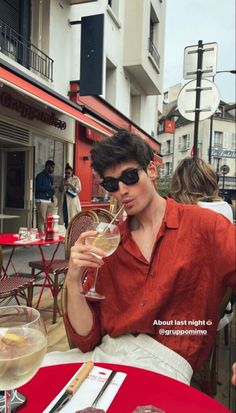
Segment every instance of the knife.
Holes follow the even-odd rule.
[[[50,413],[55,413],[60,411],[67,402],[71,399],[82,383],[87,377],[95,364],[91,361],[87,361],[83,366],[70,384],[66,389],[64,393],[52,408],[49,412]]]
[[[105,391],[108,386],[109,385],[116,374],[118,372],[114,371],[111,371],[111,372],[101,389],[97,396],[93,402],[91,406],[92,407],[96,407],[97,404],[99,400]]]

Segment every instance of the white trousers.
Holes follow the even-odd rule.
[[[140,334],[136,337],[130,334],[128,334],[116,338],[112,338],[107,335],[103,337],[102,343],[91,352],[83,353],[78,349],[70,350],[66,352],[52,352],[45,355],[43,366],[58,364],[80,362],[84,362],[90,360],[97,362],[109,363],[125,365],[146,369],[165,375],[189,385],[193,371],[189,363],[181,356],[172,350],[156,341],[146,334]]]

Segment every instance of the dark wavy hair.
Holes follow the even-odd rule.
[[[102,177],[106,169],[111,166],[120,164],[124,162],[133,161],[137,162],[145,171],[150,161],[154,160],[154,153],[150,146],[139,136],[128,131],[122,129],[112,136],[102,141],[95,143],[91,151],[92,166],[95,171]]]

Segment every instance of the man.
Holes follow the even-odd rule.
[[[37,212],[38,224],[38,228],[41,233],[45,232],[44,226],[45,222],[45,218],[48,214],[52,214],[52,212],[54,205],[54,192],[53,177],[52,175],[54,171],[55,163],[51,160],[47,160],[45,164],[45,169],[36,176],[35,189],[35,195]]]
[[[96,143],[91,152],[92,158],[92,166],[101,178],[101,185],[122,204],[127,215],[127,220],[120,225],[121,239],[120,245],[113,255],[104,259],[105,255],[102,250],[85,244],[85,239],[92,232],[83,232],[71,250],[69,268],[67,276],[68,305],[67,328],[72,339],[82,352],[86,353],[81,359],[126,364],[145,368],[168,375],[186,383],[190,382],[192,371],[200,368],[210,351],[215,338],[219,317],[218,312],[220,303],[227,286],[233,287],[235,282],[234,263],[234,227],[224,216],[198,206],[178,204],[174,200],[162,198],[155,189],[157,171],[152,150],[142,139],[125,131],[121,131],[109,139]],[[81,293],[84,289],[88,289],[92,281],[92,271],[87,272],[87,281],[83,284],[83,274],[87,268],[100,268],[96,289],[107,298],[99,302],[88,302]]]

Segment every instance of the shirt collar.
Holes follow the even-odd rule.
[[[168,198],[166,198],[166,208],[164,216],[164,220],[163,220],[167,228],[178,228],[179,226],[179,206],[180,206],[175,200]]]
[[[166,207],[164,216],[163,220],[163,224],[168,228],[172,228],[174,229],[179,227],[179,205],[176,201],[172,200],[174,199],[166,198]],[[123,242],[127,239],[130,233],[129,226],[129,224],[131,217],[127,217],[127,219],[123,222],[120,225],[121,238]]]

